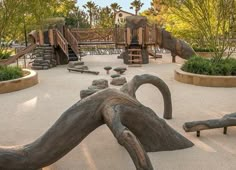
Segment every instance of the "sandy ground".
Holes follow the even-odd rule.
[[[182,128],[183,123],[187,121],[217,118],[221,118],[224,114],[236,112],[236,88],[217,88],[201,87],[180,83],[174,80],[174,69],[180,66],[183,61],[177,57],[177,64],[172,64],[170,55],[165,55],[163,59],[151,60],[149,64],[137,68],[129,67],[124,76],[129,80],[135,75],[147,73],[158,76],[166,82],[171,90],[173,103],[173,119],[167,121],[170,125],[194,143],[194,147],[187,149],[175,151],[148,153],[155,169],[164,170],[208,170],[212,169],[217,170],[236,170],[236,127],[229,128],[227,136],[222,134],[222,129],[203,131],[200,138],[197,138],[195,133],[185,133]],[[109,65],[114,67],[119,66],[124,66],[122,60],[116,59],[116,55],[110,56],[88,56],[84,57],[85,64],[89,66],[90,70],[100,71],[99,76],[88,74],[70,73],[66,70],[66,66],[61,66],[48,70],[38,71],[40,83],[33,87],[21,91],[0,95],[0,145],[6,146],[11,145],[16,145],[29,143],[45,132],[59,117],[62,113],[74,103],[80,99],[79,94],[81,89],[86,89],[94,79],[105,78],[111,80],[109,76],[105,74],[103,67]],[[83,140],[81,144],[74,149],[64,157],[47,169],[62,170],[134,170],[135,168],[132,161],[125,149],[118,144],[109,129],[105,125],[100,127]],[[138,101],[151,108],[160,116],[162,116],[163,108],[163,101],[160,93],[153,85],[143,85],[137,92]]]

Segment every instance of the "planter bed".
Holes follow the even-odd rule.
[[[215,76],[205,75],[195,74],[187,72],[185,72],[180,69],[176,69],[175,72],[174,79],[178,81],[184,83],[200,86],[215,87],[236,87],[236,76]]]
[[[5,93],[7,93],[20,90],[31,87],[37,84],[38,84],[38,76],[36,72],[32,70],[24,69],[23,68],[24,73],[24,77],[23,77],[16,79],[5,81],[1,81],[0,84],[0,94]]]

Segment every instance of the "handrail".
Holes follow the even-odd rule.
[[[71,47],[71,48],[78,58],[79,58],[79,54],[80,52],[78,48],[78,41],[77,40],[68,28],[65,28],[65,37],[68,42],[68,43]]]
[[[15,62],[15,61],[24,55],[30,52],[34,49],[35,49],[37,45],[33,43],[34,44],[29,45],[29,46],[24,48],[24,49],[18,52],[17,54],[12,56],[7,59],[0,60],[0,65],[8,65]]]
[[[60,46],[60,47],[67,56],[68,57],[69,57],[68,44],[67,40],[65,39],[61,33],[61,32],[56,29],[55,31],[56,37],[56,44]]]

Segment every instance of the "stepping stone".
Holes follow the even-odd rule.
[[[113,67],[107,66],[103,68],[107,71],[107,74],[109,74],[109,70],[113,69],[111,68]]]
[[[127,81],[125,77],[115,77],[117,78],[113,78],[110,84],[117,86],[120,86],[125,84],[126,82],[127,84]]]
[[[99,79],[97,80],[93,80],[92,85],[92,86],[96,86],[98,90],[99,89],[103,89],[108,88],[108,80],[104,79]]]
[[[114,74],[110,76],[113,78],[120,77],[120,74]]]
[[[114,68],[114,72],[115,71],[120,74],[123,74],[127,69],[124,67],[116,67],[118,68]]]

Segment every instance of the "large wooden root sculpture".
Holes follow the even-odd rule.
[[[153,168],[149,158],[146,152],[163,151],[181,149],[191,147],[193,144],[169,126],[164,120],[160,118],[149,108],[144,106],[131,96],[115,89],[105,89],[83,99],[64,112],[51,128],[44,134],[32,143],[23,146],[5,147],[0,147],[0,169],[7,170],[35,170],[49,165],[55,162],[66,154],[76,146],[88,135],[98,127],[104,124],[108,126],[120,144],[124,146],[130,155],[135,165],[137,170],[152,170]],[[138,88],[141,83],[137,80],[142,80],[142,82],[150,82],[150,80],[145,80],[145,77],[149,78],[149,75],[140,76],[133,81],[131,81],[132,86]],[[130,84],[128,84],[128,91],[132,91]],[[162,90],[162,85],[158,86],[155,82],[151,84],[155,84]]]
[[[213,119],[200,121],[186,122],[183,126],[184,130],[187,132],[197,132],[197,137],[201,136],[200,135],[200,131],[202,130],[205,130],[219,128],[224,128],[224,134],[228,133],[227,132],[227,127],[234,126],[236,126],[236,113],[232,113],[224,116],[220,119]]]

